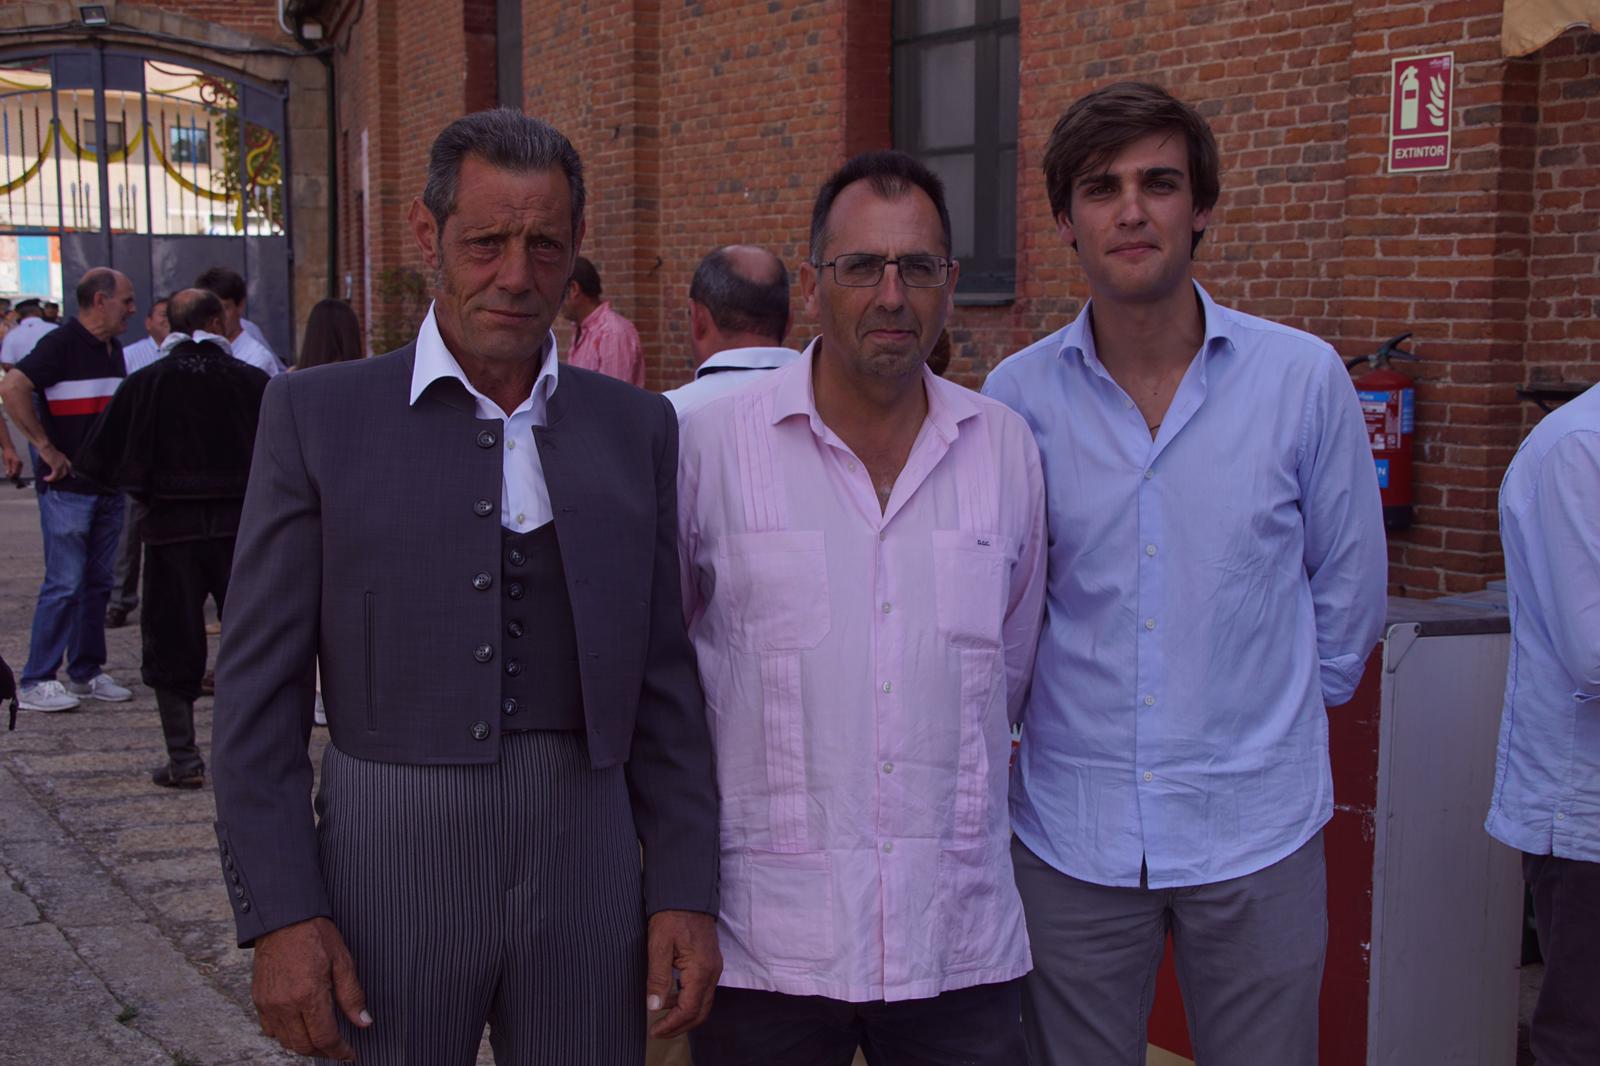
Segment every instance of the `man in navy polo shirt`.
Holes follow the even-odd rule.
[[[85,698],[116,702],[130,700],[131,692],[101,671],[106,658],[105,619],[123,513],[122,499],[77,477],[71,468],[74,456],[126,373],[118,337],[135,309],[133,285],[124,274],[108,268],[93,268],[84,274],[76,289],[78,312],[74,319],[43,337],[0,383],[0,400],[38,455],[35,464],[45,556],[45,574],[33,619],[29,655],[19,682],[19,706],[38,711],[69,711]],[[65,686],[55,678],[64,656],[68,670]]]

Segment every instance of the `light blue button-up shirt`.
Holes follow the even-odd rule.
[[[1544,419],[1526,439],[1508,469],[1500,493],[1501,534],[1506,564],[1512,637],[1493,795],[1485,828],[1494,838],[1525,852],[1600,863],[1600,386],[1595,386]]]
[[[1073,323],[1004,361],[983,389],[1024,415],[1042,452],[1050,518],[1047,610],[1011,793],[1013,828],[1025,845],[1055,868],[1083,881],[1137,887],[1144,862],[1152,889],[1205,884],[1258,871],[1297,850],[1332,816],[1326,708],[1349,700],[1377,641],[1385,610],[1386,545],[1375,469],[1354,387],[1332,347],[1301,331],[1220,307],[1196,285],[1205,320],[1205,341],[1182,379],[1154,441],[1138,408],[1097,359],[1088,306]]]

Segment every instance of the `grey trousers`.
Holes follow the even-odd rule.
[[[1170,932],[1197,1066],[1315,1066],[1317,1060],[1318,1006],[1327,937],[1325,861],[1320,832],[1295,853],[1255,874],[1207,885],[1165,890],[1107,887],[1075,879],[1050,867],[1014,838],[1013,861],[1036,966],[1024,983],[1023,1014],[1031,1066],[1143,1066],[1146,1060],[1147,1025],[1166,936]]]
[[[1545,965],[1545,976],[1530,1025],[1530,1043],[1537,1066],[1592,1066],[1600,1061],[1600,863],[1523,853],[1524,877],[1532,892],[1538,938]]]
[[[109,606],[128,614],[139,606],[140,572],[143,543],[142,538],[142,524],[147,510],[146,506],[134,500],[132,496],[126,496],[125,515],[114,571],[114,579]]]
[[[339,1021],[362,1066],[471,1066],[487,1023],[498,1066],[642,1066],[645,1047],[645,948],[640,856],[622,767],[591,770],[584,737],[577,733],[533,732],[503,735],[499,762],[486,765],[397,765],[358,760],[328,745],[316,803],[322,864],[336,923],[351,951],[374,1024],[364,1031]]]

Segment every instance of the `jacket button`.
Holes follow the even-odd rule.
[[[243,900],[238,904],[238,909],[243,913],[248,913],[251,909],[251,903],[247,900]]]
[[[512,582],[507,585],[506,591],[507,595],[513,600],[520,600],[524,595],[524,586],[519,582]]]
[[[512,620],[507,625],[506,630],[509,636],[513,638],[518,638],[522,636],[524,632],[524,625],[518,620]]]
[[[477,661],[481,663],[487,663],[493,658],[493,646],[487,643],[482,643],[475,648],[474,652],[474,656]]]
[[[474,511],[479,516],[487,516],[491,514],[494,509],[493,503],[486,498],[477,500],[474,505]]]
[[[498,437],[493,431],[485,429],[478,434],[476,442],[480,448],[492,448],[498,441]]]
[[[489,725],[482,720],[473,724],[471,728],[471,734],[475,740],[481,741],[488,738],[491,731]]]
[[[508,556],[509,563],[514,566],[520,566],[524,564],[526,558],[523,552],[517,549],[512,549]]]
[[[234,861],[230,855],[225,855],[223,862],[224,868],[230,871],[234,869],[235,865]]]
[[[241,900],[244,898],[245,892],[241,885],[235,885],[233,890],[235,897]]]
[[[514,698],[505,698],[502,704],[502,712],[508,716],[516,714],[519,708],[518,701]]]
[[[514,659],[509,661],[504,665],[505,673],[509,676],[515,677],[520,675],[523,670],[523,666],[520,661]]]
[[[480,572],[474,576],[472,583],[473,587],[479,591],[484,591],[489,589],[492,584],[492,578],[490,574],[486,572]]]

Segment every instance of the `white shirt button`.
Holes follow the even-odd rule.
[[[882,542],[886,540],[886,531],[880,531],[878,535],[879,542]]]
[[[1125,407],[1129,409],[1134,408],[1134,402],[1130,399],[1125,399]]]
[[[510,450],[514,450],[516,447],[516,441],[513,439],[507,439],[507,448]]]
[[[1143,775],[1143,780],[1147,782],[1152,781],[1154,776],[1152,772],[1147,771]]]
[[[515,520],[519,525],[525,522],[525,513],[518,513],[515,518]]]
[[[1561,821],[1565,819],[1565,815],[1564,812],[1557,812],[1555,816],[1557,821]]]
[[[1145,546],[1145,552],[1147,555],[1152,557],[1156,555],[1158,550],[1156,545],[1152,543]]]
[[[894,848],[893,842],[885,842],[882,847],[883,853],[892,853]]]
[[[1153,706],[1156,701],[1155,697],[1152,695],[1146,695],[1143,700],[1144,705],[1148,707]]]
[[[1144,473],[1144,478],[1148,480],[1154,478],[1154,473],[1153,469],[1147,469]]]
[[[885,774],[892,774],[895,765],[891,762],[884,762],[882,769]]]
[[[883,613],[887,614],[891,613],[891,604],[888,602],[884,602],[881,608]]]
[[[853,473],[857,470],[857,463],[853,460],[848,462],[848,467],[849,471]]]
[[[1147,630],[1154,630],[1156,627],[1156,620],[1153,618],[1147,618],[1144,622],[1144,628]]]
[[[882,691],[885,693],[890,693],[892,690],[892,686],[890,682],[884,682],[882,686]]]

